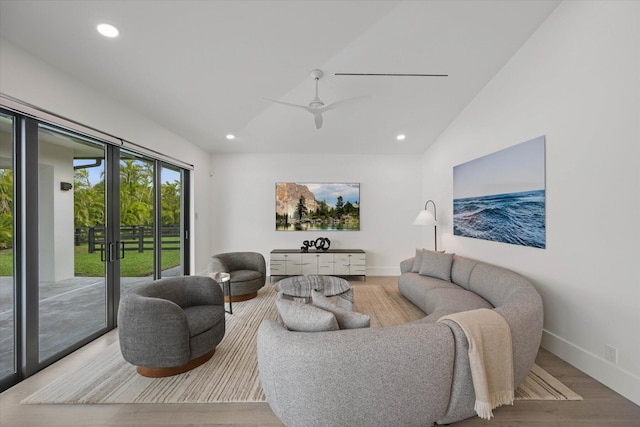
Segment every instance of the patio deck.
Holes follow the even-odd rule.
[[[44,282],[40,284],[40,361],[50,357],[79,341],[89,335],[105,327],[106,323],[106,300],[104,278],[88,277],[77,277],[57,282]],[[14,331],[13,277],[0,277],[0,378],[13,372]],[[152,276],[144,277],[121,277],[121,290],[122,294],[139,284],[152,280]],[[163,271],[163,277],[177,276],[180,272],[180,266]]]

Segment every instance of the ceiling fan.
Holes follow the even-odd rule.
[[[346,99],[325,105],[318,95],[318,81],[324,76],[324,72],[319,69],[315,69],[310,72],[310,76],[315,80],[315,98],[307,105],[302,105],[290,103],[268,98],[262,98],[268,101],[288,106],[304,109],[313,115],[316,127],[316,129],[320,129],[323,124],[323,113],[336,107],[366,97],[364,96]]]
[[[448,74],[430,74],[408,73],[356,73],[342,72],[338,72],[333,75],[340,76],[374,76],[381,77],[379,76],[388,77],[448,77]]]

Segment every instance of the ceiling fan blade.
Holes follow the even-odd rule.
[[[268,98],[261,98],[264,100],[288,106],[309,110],[309,108],[308,106],[290,103],[277,100]]]
[[[369,95],[364,95],[360,96],[349,98],[331,103],[323,106],[317,109],[321,112],[327,111],[333,109],[337,107],[346,105],[357,102],[363,99],[369,98],[371,96]]]
[[[383,76],[404,77],[448,77],[448,74],[431,74],[397,73],[334,73],[334,75],[339,76]]]

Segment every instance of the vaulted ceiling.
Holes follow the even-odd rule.
[[[182,137],[215,153],[422,153],[502,67],[555,8],[558,0],[382,1],[208,1],[204,0],[126,1],[61,1],[1,0],[0,5],[0,37],[65,72],[80,81],[144,115]],[[268,102],[262,98],[273,98],[296,104],[307,104],[314,98],[315,84],[309,73],[318,67],[326,73],[319,83],[319,96],[326,104],[352,97],[367,97],[324,113],[324,127],[316,130],[312,115],[306,111]],[[448,74],[448,77],[338,76],[334,73]],[[110,40],[98,34],[95,27],[103,21],[119,27],[120,36]],[[407,135],[403,142],[396,141],[398,133]],[[224,138],[228,133],[237,136],[232,142]]]

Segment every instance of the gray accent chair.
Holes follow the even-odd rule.
[[[264,286],[266,281],[266,263],[262,254],[254,252],[232,252],[218,254],[211,257],[210,264],[208,268],[209,272],[225,272],[230,274],[230,297],[231,301],[235,302],[248,300],[256,297],[258,290]],[[225,295],[225,301],[230,299]]]
[[[132,289],[121,299],[118,312],[118,330],[121,352],[126,361],[136,366],[141,375],[151,377],[161,377],[179,374],[194,368],[210,359],[225,333],[225,313],[222,289],[216,281],[208,277],[196,276],[180,276],[161,279],[140,285]]]
[[[321,332],[294,332],[271,320],[262,321],[257,334],[257,352],[260,377],[267,400],[274,413],[289,427],[336,426],[429,426],[434,423],[449,424],[474,416],[475,394],[471,378],[466,335],[453,321],[436,322],[445,314],[487,307],[503,315],[511,328],[515,387],[524,380],[536,357],[542,336],[543,306],[540,296],[529,281],[515,272],[468,258],[453,256],[449,281],[412,272],[413,259],[403,261],[398,285],[401,294],[425,312],[425,318],[404,325]]]

